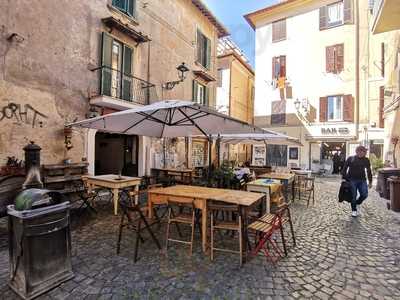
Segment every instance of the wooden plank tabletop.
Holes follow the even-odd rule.
[[[221,201],[229,203],[241,205],[246,206],[250,206],[261,199],[265,195],[261,193],[256,193],[243,191],[224,189],[212,188],[195,186],[185,185],[177,185],[164,188],[158,188],[150,190],[149,193],[156,194],[171,196],[185,197],[199,199],[209,199]]]
[[[256,177],[261,178],[267,178],[283,180],[290,180],[294,178],[295,176],[295,174],[285,173],[264,173],[266,174],[261,174]]]
[[[91,176],[84,176],[88,179],[92,181],[103,181],[113,183],[123,183],[140,180],[142,179],[140,177],[136,177],[122,176],[119,180],[119,175],[109,174],[105,175]]]
[[[166,168],[151,168],[154,170],[167,172],[188,173],[193,172],[193,169],[182,169]]]

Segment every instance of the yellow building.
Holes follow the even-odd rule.
[[[371,10],[368,1],[350,0],[292,0],[279,3],[244,16],[256,32],[255,85],[255,124],[261,126],[270,128],[300,139],[303,145],[297,149],[286,148],[272,149],[268,156],[271,164],[298,166],[317,170],[328,165],[332,169],[332,158],[336,153],[343,157],[353,155],[355,147],[360,144],[366,145],[378,157],[383,157],[384,132],[383,125],[383,102],[379,95],[385,78],[380,74],[388,56],[387,48],[380,48],[386,37],[374,37],[370,34],[371,20]]]
[[[224,37],[219,40],[217,51],[218,78],[217,87],[216,108],[218,111],[248,123],[254,123],[254,72],[247,58],[235,43],[228,37]],[[240,162],[246,161],[250,159],[251,151],[250,147],[243,145],[223,145],[221,149],[221,159]]]
[[[385,132],[385,158],[393,165],[399,167],[400,165],[400,75],[400,2],[396,0],[376,0],[373,7],[372,24],[371,31],[378,38],[383,38],[385,47],[388,55],[386,57],[383,71],[383,75],[385,79],[381,92],[381,96],[385,104],[383,110],[384,114]]]

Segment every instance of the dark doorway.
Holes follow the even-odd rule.
[[[321,160],[330,160],[332,163],[333,169],[332,174],[339,174],[343,168],[346,157],[346,143],[344,142],[323,142],[321,148]]]
[[[121,172],[122,175],[131,176],[138,176],[138,136],[137,136],[103,133],[97,133],[95,140],[95,175],[114,174],[118,174]]]

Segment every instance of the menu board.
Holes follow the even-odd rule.
[[[266,149],[265,146],[255,146],[257,145],[253,146],[253,165],[260,166],[264,166],[265,164],[266,153]]]
[[[192,166],[195,167],[200,167],[205,166],[206,148],[206,143],[204,142],[195,142],[195,140],[192,144]]]

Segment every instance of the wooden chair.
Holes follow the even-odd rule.
[[[295,188],[296,192],[298,195],[298,199],[301,200],[303,194],[307,197],[307,207],[309,207],[309,205],[312,195],[312,203],[314,206],[315,202],[315,178],[313,177],[309,177],[305,175],[297,175],[296,178]]]
[[[274,213],[265,214],[254,222],[249,225],[249,229],[258,232],[256,231],[262,232],[258,235],[266,235],[263,241],[261,238],[261,242],[263,242],[263,246],[269,243],[272,245],[274,250],[278,249],[276,252],[280,255],[279,249],[277,246],[275,241],[270,240],[274,232],[278,230],[280,231],[281,238],[285,256],[288,256],[286,241],[284,234],[284,228],[286,224],[289,224],[293,242],[293,246],[296,246],[296,242],[294,230],[289,205],[288,203],[282,203]],[[262,249],[261,245],[257,245],[260,247],[258,251]],[[265,250],[264,253],[268,256]]]
[[[98,190],[96,189],[89,189],[89,186],[87,182],[87,178],[83,176],[81,180],[75,182],[75,190],[77,193],[81,201],[82,201],[78,209],[78,215],[80,215],[85,211],[93,212],[93,213],[97,214],[97,210],[93,207],[95,199],[98,197]]]
[[[134,249],[134,262],[138,261],[137,260],[139,244],[140,242],[144,243],[144,239],[142,235],[142,231],[146,229],[150,235],[154,243],[155,243],[159,250],[162,250],[159,242],[155,236],[151,228],[152,223],[148,222],[142,212],[140,205],[134,205],[130,206],[122,201],[119,204],[121,208],[122,213],[119,228],[116,253],[119,254],[120,252],[120,248],[123,230],[126,227],[136,234],[135,244]],[[144,228],[142,227],[142,223],[144,224]],[[126,218],[127,222],[124,222]]]
[[[166,237],[166,250],[168,250],[168,246],[169,242],[183,243],[184,244],[190,245],[190,250],[189,252],[192,256],[194,237],[195,225],[196,211],[194,205],[194,198],[186,198],[178,197],[180,198],[173,197],[169,197],[167,201],[168,207],[168,219]],[[191,226],[191,236],[189,241],[185,240],[181,240],[175,239],[170,238],[170,228],[171,222],[175,224],[177,228],[179,236],[183,236],[180,231],[179,224],[186,224]],[[174,211],[174,208],[178,208],[178,209]]]
[[[242,220],[239,209],[239,205],[228,205],[223,203],[217,202],[212,202],[208,205],[208,209],[211,215],[211,260],[215,259],[214,258],[214,251],[219,251],[224,252],[235,253],[240,255],[240,266],[242,266],[243,252],[242,229]],[[238,232],[239,246],[239,251],[232,250],[224,248],[220,248],[214,247],[214,232],[223,230],[228,230],[234,232]],[[218,219],[217,217],[219,213],[226,214],[224,213],[232,214],[236,215],[236,220],[228,221],[230,220]]]

